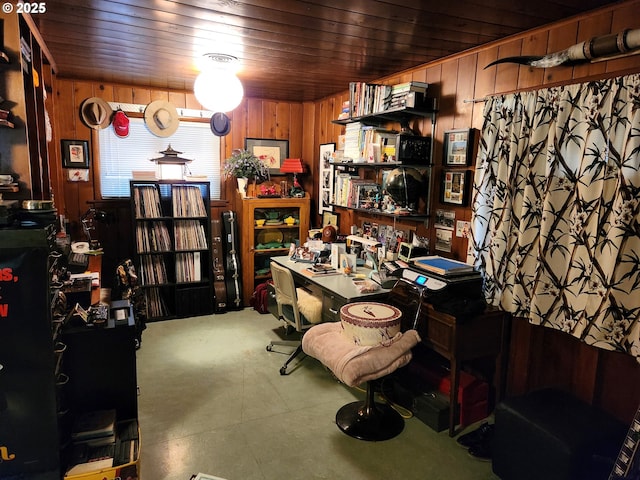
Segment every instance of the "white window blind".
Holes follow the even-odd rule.
[[[118,198],[129,197],[129,182],[132,178],[132,171],[143,171],[156,172],[157,165],[150,160],[163,156],[160,152],[166,150],[170,144],[174,150],[182,152],[179,157],[194,160],[186,165],[188,172],[193,175],[205,175],[210,183],[211,200],[220,199],[220,137],[213,135],[209,123],[182,121],[174,134],[166,138],[159,137],[149,132],[142,118],[130,118],[129,136],[125,138],[118,137],[111,127],[99,130],[100,172],[101,193],[103,198]]]

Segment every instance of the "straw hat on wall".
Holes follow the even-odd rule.
[[[169,137],[176,131],[179,125],[179,117],[176,109],[174,105],[167,101],[161,100],[150,103],[145,109],[144,114],[145,124],[150,131],[157,136],[162,137]]]
[[[96,129],[102,129],[106,128],[110,125],[113,112],[108,103],[103,99],[96,97],[89,97],[80,105],[80,115],[82,120],[89,128]]]

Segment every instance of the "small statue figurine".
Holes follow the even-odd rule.
[[[290,195],[293,197],[297,198],[301,198],[305,195],[304,191],[301,186],[296,177],[294,177],[294,180],[293,185],[290,191]]]

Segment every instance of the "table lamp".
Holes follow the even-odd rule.
[[[186,164],[191,162],[192,160],[177,156],[182,153],[173,149],[169,143],[168,149],[160,152],[164,156],[150,160],[158,165],[156,175],[158,179],[176,179],[180,180],[184,179],[187,172]]]
[[[297,173],[304,173],[304,165],[301,159],[286,158],[280,168],[280,173],[286,174],[293,173],[293,185],[290,191],[290,195],[293,197],[301,198],[305,196],[305,193],[297,179]]]

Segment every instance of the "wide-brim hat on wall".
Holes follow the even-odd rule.
[[[80,115],[84,124],[93,129],[102,129],[106,128],[110,125],[113,111],[106,101],[97,97],[89,97],[80,105]]]
[[[210,120],[210,126],[212,131],[214,135],[222,137],[227,135],[230,131],[230,120],[226,113],[218,112],[213,114]]]
[[[179,125],[179,117],[176,109],[174,105],[167,101],[162,100],[158,100],[147,105],[144,112],[145,123],[148,129],[154,134],[160,137],[167,137],[172,135],[177,129]]]

